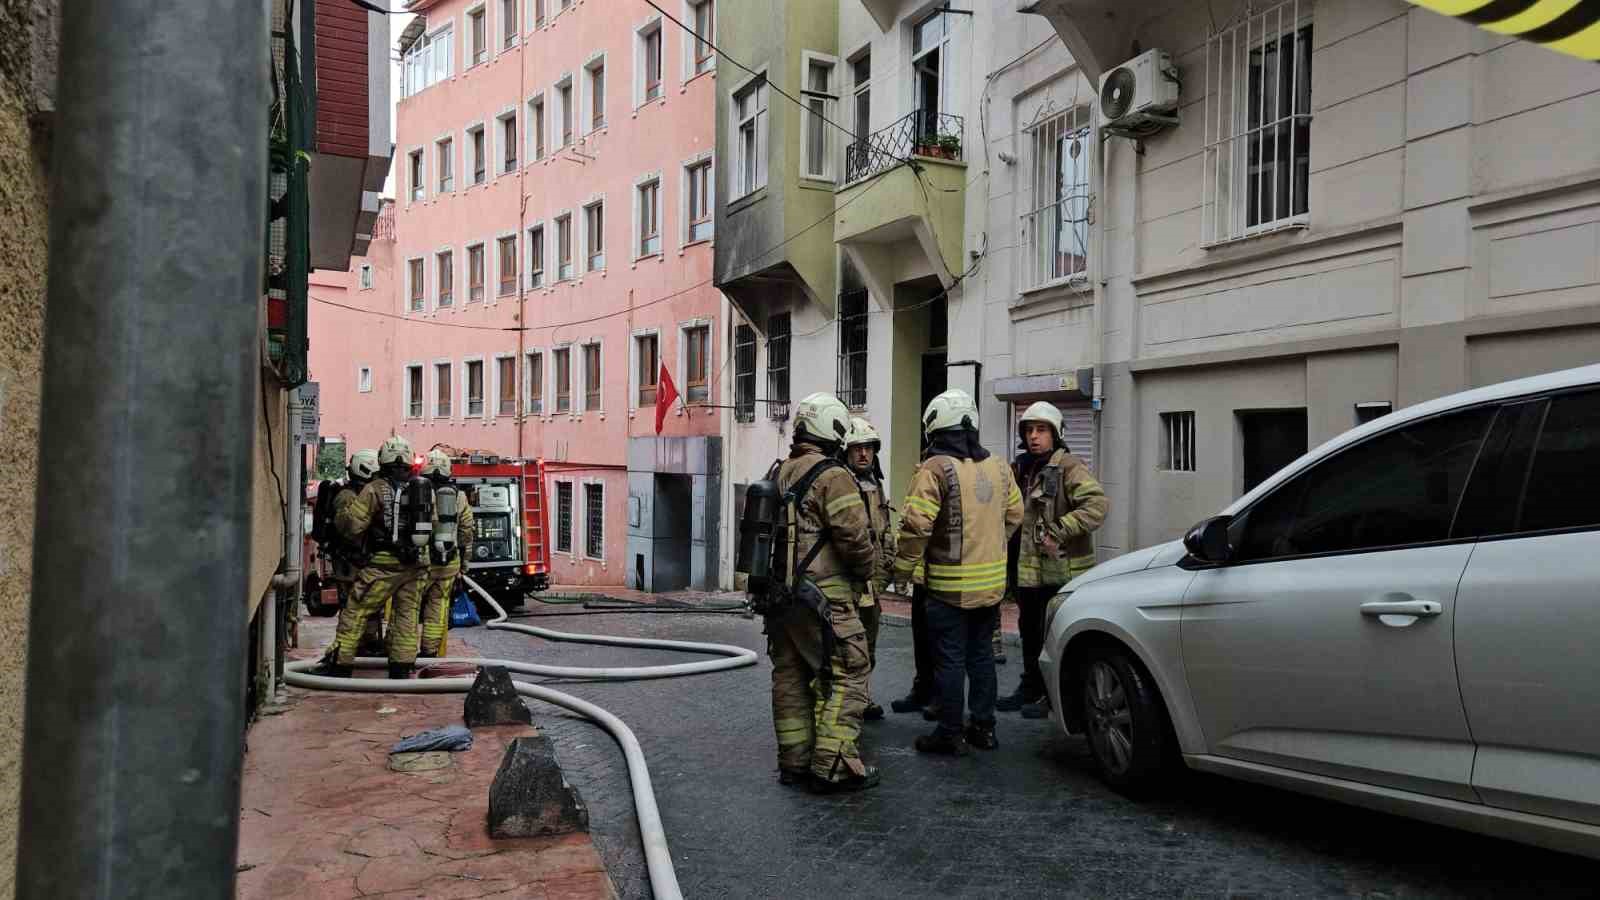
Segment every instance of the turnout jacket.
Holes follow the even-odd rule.
[[[406,568],[388,542],[393,523],[392,519],[396,488],[380,474],[365,485],[353,500],[338,510],[335,522],[337,530],[347,541],[373,549],[368,565],[392,568]]]
[[[796,508],[797,530],[794,555],[788,562],[790,569],[785,576],[793,574],[793,567],[808,554],[819,539],[827,543],[807,568],[806,575],[818,583],[828,578],[843,577],[859,590],[871,576],[876,552],[869,533],[869,514],[855,479],[847,467],[841,464],[823,472],[814,482]],[[777,476],[779,490],[785,493],[815,466],[828,458],[812,444],[797,445],[789,458],[780,464]]]
[[[934,454],[923,461],[915,473],[904,504],[894,567],[895,580],[911,581],[919,563],[925,563],[925,581],[928,597],[962,608],[979,608],[998,604],[1006,591],[1007,544],[1023,519],[1022,498],[1009,466],[994,456],[978,461]]]
[[[888,503],[886,492],[877,478],[870,475],[856,476],[860,491],[865,499],[872,535],[875,540],[875,557],[870,579],[870,584],[874,597],[885,592],[890,581],[895,550],[895,537],[892,526],[892,510]]]
[[[1031,480],[1026,479],[1026,454],[1013,462],[1013,471],[1019,482],[1025,481],[1024,515],[1020,536],[1017,571],[1018,587],[1060,586],[1091,568],[1095,563],[1092,535],[1103,523],[1109,508],[1109,502],[1101,485],[1081,460],[1064,449],[1057,448],[1043,465],[1034,469]],[[1058,551],[1052,554],[1043,545],[1047,535],[1058,544]]]

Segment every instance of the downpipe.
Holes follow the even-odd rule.
[[[671,650],[716,655],[717,659],[667,665],[595,668],[545,665],[489,658],[445,657],[435,662],[501,666],[516,674],[612,681],[640,680],[709,673],[754,665],[760,659],[754,651],[732,645],[645,638],[632,638],[563,632],[510,622],[506,612],[487,591],[463,573],[462,581],[482,598],[496,614],[485,624],[486,628],[513,631],[549,640],[607,646]],[[611,712],[574,696],[524,681],[514,681],[518,694],[574,711],[604,728],[621,746],[627,766],[653,897],[657,900],[678,900],[682,897],[642,748],[630,728]],[[284,682],[300,688],[370,693],[430,694],[437,693],[467,693],[476,679],[467,677],[407,680],[365,679],[312,675],[304,671],[317,665],[315,658],[291,662],[285,667]],[[385,669],[387,660],[375,657],[357,658],[356,668]]]

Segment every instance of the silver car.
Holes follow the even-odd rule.
[[[1085,735],[1104,781],[1127,793],[1149,792],[1178,764],[1600,859],[1600,364],[1483,388],[1410,407],[1352,430],[1303,456],[1177,542],[1133,552],[1098,566],[1064,587],[1050,607],[1041,664],[1056,719],[1068,733]]]

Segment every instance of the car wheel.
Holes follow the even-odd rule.
[[[1139,794],[1156,785],[1166,772],[1168,727],[1166,711],[1152,680],[1125,651],[1111,648],[1096,648],[1088,653],[1079,671],[1079,689],[1082,696],[1085,730],[1089,746],[1103,780],[1114,789],[1127,794]]]

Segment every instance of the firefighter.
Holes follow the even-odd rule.
[[[1024,521],[1014,543],[1019,626],[1023,647],[1023,673],[1017,691],[997,702],[997,710],[1022,712],[1026,718],[1045,718],[1050,712],[1038,660],[1043,645],[1046,607],[1063,585],[1095,565],[1092,535],[1105,520],[1109,505],[1103,489],[1080,459],[1071,454],[1062,437],[1063,416],[1053,403],[1041,401],[1029,406],[1019,421],[1018,434],[1021,452],[1013,464],[1013,472],[1025,498]]]
[[[829,393],[813,393],[797,404],[791,455],[776,466],[777,489],[786,493],[819,465],[826,465],[795,505],[797,529],[790,563],[821,592],[815,608],[799,600],[767,616],[768,651],[773,663],[772,702],[781,784],[805,785],[820,793],[866,789],[878,784],[879,772],[861,759],[857,745],[867,694],[870,653],[857,602],[871,577],[875,556],[867,509],[855,479],[837,460],[850,428],[846,405]]]
[[[357,645],[369,615],[381,610],[392,597],[395,601],[386,638],[390,678],[407,678],[414,664],[418,644],[417,629],[419,609],[402,601],[419,595],[401,590],[425,572],[421,559],[405,560],[409,554],[393,540],[397,510],[396,496],[411,478],[411,446],[403,437],[391,436],[378,450],[379,472],[337,516],[337,529],[346,540],[361,543],[368,551],[368,563],[359,570],[349,600],[340,613],[335,638],[336,646],[333,658],[313,670],[313,674],[348,676],[357,654]]]
[[[420,579],[407,590],[421,590],[421,638],[418,657],[439,657],[445,655],[450,603],[456,582],[472,544],[474,529],[472,514],[464,492],[457,488],[451,477],[451,460],[443,450],[435,449],[431,450],[420,474],[432,481],[435,487],[434,534],[441,534],[440,493],[446,490],[455,490],[457,498],[454,546],[431,557],[426,579]]]
[[[993,723],[997,689],[991,638],[1006,584],[1007,544],[1023,517],[1022,499],[1009,468],[982,448],[978,435],[978,410],[970,395],[956,388],[931,400],[922,418],[928,444],[905,501],[894,569],[897,580],[910,580],[918,561],[925,563],[926,617],[936,659],[935,679],[942,716],[934,731],[915,740],[915,749],[928,753],[966,755],[969,745],[991,750],[998,746]],[[970,679],[970,718],[963,729],[963,686]]]
[[[856,479],[868,511],[870,527],[876,550],[876,557],[866,591],[860,596],[859,613],[865,630],[871,667],[875,669],[876,647],[881,621],[881,609],[877,600],[887,591],[894,552],[894,539],[890,508],[878,455],[882,441],[871,424],[862,417],[851,417],[850,433],[846,443],[846,461]],[[863,715],[865,721],[883,720],[885,714],[882,706],[870,700],[870,689]]]

